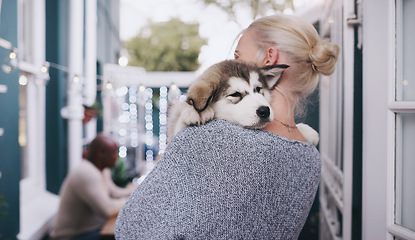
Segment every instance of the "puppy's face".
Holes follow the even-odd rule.
[[[227,120],[248,128],[258,129],[264,127],[266,123],[273,119],[274,114],[270,106],[271,96],[270,89],[273,89],[284,71],[289,66],[275,66],[260,69],[252,65],[232,60],[227,60],[214,65],[210,68],[189,88],[187,101],[197,111],[201,114],[207,107],[212,107],[216,118]]]
[[[247,77],[247,79],[240,77],[233,76],[228,79],[228,87],[224,89],[217,101],[212,103],[212,107],[214,110],[216,118],[223,119],[236,123],[245,127],[255,129],[264,127],[266,123],[273,119],[274,115],[269,103],[271,100],[271,94],[264,82],[260,80],[261,75],[255,71],[251,71]]]

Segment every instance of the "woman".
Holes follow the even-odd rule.
[[[244,61],[253,62],[260,66],[279,64],[286,64],[290,66],[284,73],[273,93],[272,107],[276,118],[263,130],[249,130],[223,120],[215,120],[199,127],[187,127],[174,138],[160,161],[146,179],[131,196],[120,212],[117,220],[115,232],[118,239],[297,239],[309,213],[318,185],[320,174],[320,158],[317,149],[300,134],[295,125],[294,115],[300,113],[302,100],[315,90],[318,73],[329,74],[333,72],[338,53],[338,47],[321,40],[312,25],[297,17],[280,15],[258,19],[243,32],[235,52],[235,58]]]

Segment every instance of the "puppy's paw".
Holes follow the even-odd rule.
[[[296,125],[298,129],[305,138],[309,141],[315,146],[317,146],[319,142],[319,135],[317,131],[312,128],[308,125],[306,124],[300,123]]]
[[[212,107],[208,106],[205,110],[200,113],[199,114],[200,118],[200,122],[201,124],[205,124],[206,122],[210,121],[215,118],[215,113]]]
[[[199,114],[193,107],[193,106],[187,104],[187,105],[181,114],[181,120],[186,126],[195,125],[199,125],[202,123],[201,118]]]

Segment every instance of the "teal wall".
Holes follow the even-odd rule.
[[[15,239],[19,231],[19,192],[20,170],[20,148],[18,142],[19,99],[18,71],[16,70],[8,74],[0,69],[0,84],[7,87],[7,93],[0,93],[0,128],[4,128],[4,135],[0,137],[0,169],[1,173],[0,184],[0,239]],[[0,28],[0,37],[12,43],[13,47],[17,47],[17,1],[2,1],[1,9]],[[0,48],[0,64],[7,60],[10,50]]]
[[[66,104],[67,71],[50,66],[50,80],[46,88],[46,159],[47,181],[47,190],[57,194],[68,170],[67,158],[68,152],[68,147],[67,120],[62,118],[60,111]],[[103,67],[105,63],[116,63],[118,58],[121,47],[121,43],[119,37],[119,0],[97,0],[97,74],[100,76],[103,72]],[[46,60],[64,67],[68,67],[68,62],[69,16],[68,17],[69,1],[46,0]],[[97,132],[103,131],[102,117],[98,121]],[[100,91],[97,92],[97,101],[100,102]],[[101,80],[97,80],[99,84]]]
[[[49,71],[50,75],[50,80],[46,87],[46,152],[47,190],[52,192],[58,194],[68,168],[67,165],[68,146],[67,141],[67,121],[63,119],[60,113],[61,109],[66,105],[66,84],[67,72],[54,67],[50,67]],[[46,0],[46,61],[57,64],[61,66],[67,67],[67,50],[68,46],[67,41],[68,37],[68,7],[69,1]]]

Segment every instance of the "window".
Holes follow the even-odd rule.
[[[415,190],[412,185],[415,181],[415,176],[413,173],[415,169],[415,161],[413,161],[413,156],[415,156],[415,150],[412,145],[415,141],[415,113],[397,113],[396,118],[396,178],[395,189],[396,187],[395,214],[395,223],[410,230],[415,231]]]
[[[394,149],[392,158],[394,167],[390,172],[388,181],[392,183],[389,190],[390,195],[389,202],[390,207],[389,220],[390,224],[389,229],[390,233],[396,238],[415,239],[415,198],[415,190],[412,185],[415,181],[415,162],[413,157],[415,153],[413,146],[415,139],[415,67],[415,51],[411,45],[415,40],[415,29],[413,28],[415,5],[415,0],[398,0],[395,2],[396,50],[395,54],[396,60],[396,74],[391,80],[393,87],[390,94],[392,99],[389,109],[393,116],[391,126],[394,137],[393,142]]]

